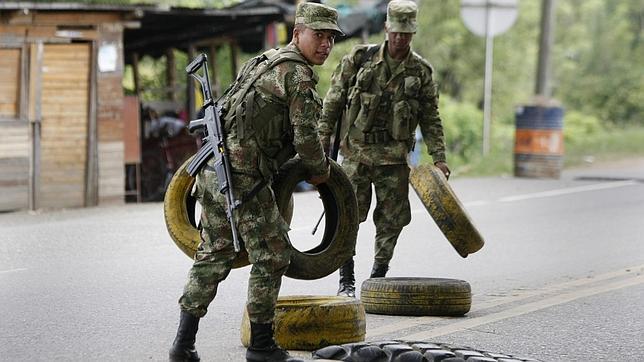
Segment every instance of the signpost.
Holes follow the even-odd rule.
[[[475,34],[486,38],[485,59],[484,98],[483,141],[483,154],[485,155],[489,152],[492,84],[493,56],[493,37],[506,31],[514,24],[517,16],[517,0],[462,0],[460,12],[462,20],[467,28]]]

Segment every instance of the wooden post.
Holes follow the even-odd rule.
[[[29,80],[29,48],[27,44],[23,44],[20,51],[20,86],[20,98],[19,119],[26,122],[29,118],[29,88],[28,84]]]
[[[549,99],[552,92],[550,81],[551,71],[551,66],[550,55],[553,42],[554,32],[554,24],[556,4],[556,0],[544,0],[542,1],[540,42],[539,43],[538,62],[535,94],[545,97],[543,99]]]
[[[97,58],[98,50],[98,46],[97,41],[92,41],[90,49],[90,64],[89,107],[87,137],[87,154],[86,167],[85,190],[84,202],[85,206],[94,206],[98,205],[99,193],[98,166],[98,128],[97,119],[98,97],[97,73],[98,69],[95,65],[98,64]]]
[[[231,54],[231,60],[232,78],[235,79],[237,75],[239,61],[238,58],[238,47],[237,43],[233,40],[232,39],[229,43]]]
[[[41,146],[40,148],[42,111],[41,105],[42,101],[42,73],[44,45],[41,41],[31,46],[30,53],[31,63],[30,65],[32,78],[30,80],[30,98],[32,101],[30,107],[30,113],[31,147],[30,158],[29,181],[29,209],[33,211],[38,209],[38,203],[40,184]]]
[[[166,49],[166,84],[167,94],[168,100],[172,101],[176,101],[176,96],[175,92],[176,86],[176,64],[174,52],[172,48]]]
[[[195,95],[195,86],[193,78],[190,75],[186,74],[187,79],[186,84],[187,98],[186,96],[187,104],[186,108],[189,116],[189,120],[193,120],[196,119],[195,100],[196,102]],[[195,46],[191,44],[188,47],[188,62],[191,62],[195,58],[196,50]]]
[[[209,55],[210,65],[209,63],[211,78],[211,82],[213,89],[213,97],[218,97],[221,93],[220,86],[218,82],[217,75],[217,59],[216,61],[217,53],[218,48],[216,44],[212,43],[209,47]]]
[[[134,52],[133,54],[132,52],[132,67],[133,73],[134,89],[135,87],[134,92],[136,95],[140,97],[140,84],[139,63],[139,57],[138,53]]]

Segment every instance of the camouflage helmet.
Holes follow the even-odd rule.
[[[338,13],[334,8],[322,4],[307,2],[300,2],[297,7],[295,17],[295,24],[302,24],[314,30],[332,30],[340,35],[344,35],[337,23]]]
[[[387,16],[386,25],[389,32],[412,33],[416,32],[417,25],[416,23],[417,7],[416,3],[410,0],[393,0],[388,4],[387,11]]]

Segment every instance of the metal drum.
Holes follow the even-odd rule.
[[[514,154],[514,175],[520,177],[551,178],[559,178],[563,167],[563,156],[564,152],[563,139],[563,120],[564,110],[560,107],[528,106],[523,106],[516,111],[516,130]]]

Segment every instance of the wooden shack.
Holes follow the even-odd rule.
[[[137,26],[138,7],[117,7],[70,4],[22,3],[2,2],[0,6],[0,210],[79,207],[111,202],[122,202],[124,189],[122,104],[123,44],[124,28]]]
[[[135,63],[139,56],[169,54],[173,48],[186,49],[191,56],[197,51],[212,49],[222,42],[236,45],[241,36],[255,41],[266,26],[282,19],[285,12],[293,10],[258,1],[250,9],[246,6],[222,10],[172,8],[154,5],[138,6],[73,3],[20,2],[2,1],[0,5],[0,211],[31,209],[80,207],[123,202],[125,193],[125,158],[124,116],[128,117],[122,86],[124,62]],[[194,99],[189,99],[188,107],[194,115]],[[193,97],[195,91],[188,89],[189,98]]]

